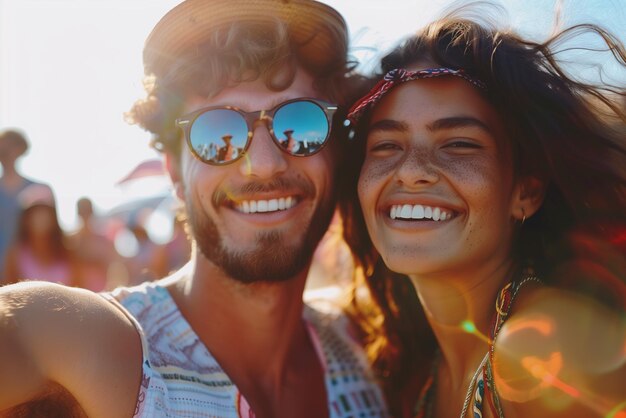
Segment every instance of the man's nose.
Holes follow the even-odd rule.
[[[251,142],[246,153],[243,157],[240,166],[241,173],[245,176],[249,176],[261,179],[269,179],[287,170],[288,165],[285,152],[281,151],[271,137],[267,123],[259,120],[254,126],[253,135]]]

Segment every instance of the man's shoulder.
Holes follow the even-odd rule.
[[[147,310],[153,310],[168,304],[172,299],[167,289],[168,283],[172,283],[172,278],[166,278],[155,281],[147,281],[133,286],[123,287],[118,287],[108,292],[104,292],[103,296],[109,300],[114,299],[131,313],[135,317],[142,311]]]
[[[178,307],[168,289],[179,278],[172,276],[161,280],[145,282],[131,287],[119,287],[109,292],[102,293],[102,297],[109,300],[110,304],[116,306],[134,325],[142,339],[154,337],[158,335],[161,339],[168,336],[161,332],[164,321],[171,325],[174,321],[182,327],[186,327],[187,323],[182,316]],[[143,340],[144,345],[148,344]]]
[[[49,282],[29,281],[5,286],[0,289],[0,324],[6,328],[12,328],[18,330],[19,334],[25,338],[31,339],[46,338],[74,340],[77,345],[88,344],[86,336],[98,333],[108,334],[112,337],[124,329],[132,328],[132,324],[117,309],[96,293],[83,289],[69,287]],[[54,347],[46,344],[50,350]]]
[[[141,362],[140,340],[132,322],[117,309],[98,294],[85,290],[44,282],[23,282],[0,288],[0,338],[5,346],[11,349],[0,360],[0,369],[13,371],[13,399],[39,392],[51,382],[55,382],[71,393],[86,411],[100,411],[111,410],[101,399],[102,395],[119,397],[135,388]],[[126,411],[133,400],[129,394],[128,399],[120,400],[120,407]],[[8,390],[4,383],[0,380],[2,390]],[[97,375],[98,385],[93,384]]]
[[[8,318],[19,316],[26,318],[38,319],[40,313],[44,318],[57,315],[80,314],[85,315],[92,311],[99,313],[108,306],[106,301],[93,292],[83,289],[70,287],[54,283],[42,281],[24,281],[16,284],[0,287],[0,300],[3,314],[9,314]],[[21,313],[27,312],[28,316]]]

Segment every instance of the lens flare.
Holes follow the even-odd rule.
[[[461,328],[468,333],[473,334],[476,332],[477,332],[477,330],[473,322],[469,320],[466,320],[461,323]]]
[[[247,152],[243,152],[241,156],[245,161],[245,169],[246,175],[250,176],[252,172],[252,168],[250,158],[248,153]]]
[[[624,365],[624,325],[622,320],[613,316],[601,306],[584,301],[574,296],[567,296],[554,292],[543,298],[535,298],[522,314],[513,317],[506,323],[497,339],[493,363],[494,380],[502,398],[514,402],[524,402],[539,400],[550,409],[564,411],[570,408],[586,408],[604,417],[626,417],[625,404],[616,405],[615,396],[603,390],[599,396],[600,387],[611,387],[617,384],[611,374]]]
[[[609,412],[605,417],[606,418],[626,418],[626,401],[624,401],[618,405]]]
[[[460,326],[464,331],[477,337],[488,344],[492,343],[491,342],[491,339],[486,336],[479,331],[478,330],[475,325],[471,320],[465,320],[461,322]]]

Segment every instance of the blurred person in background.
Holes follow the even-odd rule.
[[[17,130],[10,130],[0,131],[0,164],[2,168],[2,175],[0,178],[0,272],[4,272],[4,264],[7,251],[13,240],[17,226],[17,222],[21,209],[20,205],[17,198],[21,191],[30,185],[37,183],[25,177],[18,171],[17,162],[24,155],[28,149],[28,142],[23,134]],[[3,277],[0,277],[0,286],[3,282]]]
[[[47,185],[33,184],[24,189],[18,196],[18,201],[22,208],[18,219],[16,234],[7,254],[4,275],[7,283],[13,283],[24,280],[43,280],[71,286],[77,285],[77,272],[74,254],[67,246],[67,238],[58,221],[55,200],[52,190]]]
[[[169,273],[174,271],[182,267],[190,260],[191,252],[191,242],[185,227],[184,221],[178,216],[174,216],[172,221],[173,223],[173,230],[171,238],[165,245],[164,255],[166,259],[166,271]]]
[[[150,237],[140,217],[130,219],[127,225],[127,229],[131,232],[136,244],[133,254],[123,259],[128,272],[128,285],[136,285],[148,281],[152,281],[165,276],[169,273],[167,266],[167,256],[165,252],[165,246],[155,243]]]
[[[112,288],[108,283],[109,279],[124,274],[120,269],[124,269],[122,258],[117,252],[112,241],[102,234],[98,225],[94,212],[92,201],[84,196],[77,201],[76,208],[80,223],[79,229],[69,237],[68,243],[75,256],[79,286],[94,291],[99,291]]]

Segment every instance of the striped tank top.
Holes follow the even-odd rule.
[[[143,372],[134,418],[184,417],[251,418],[255,416],[246,400],[190,326],[161,281],[144,283],[130,288],[120,288],[102,295],[123,310],[135,325],[140,335],[143,352]],[[324,372],[330,418],[387,417],[387,410],[380,390],[371,374],[364,354],[358,344],[348,336],[348,319],[336,313],[323,313],[305,305],[303,316]]]

